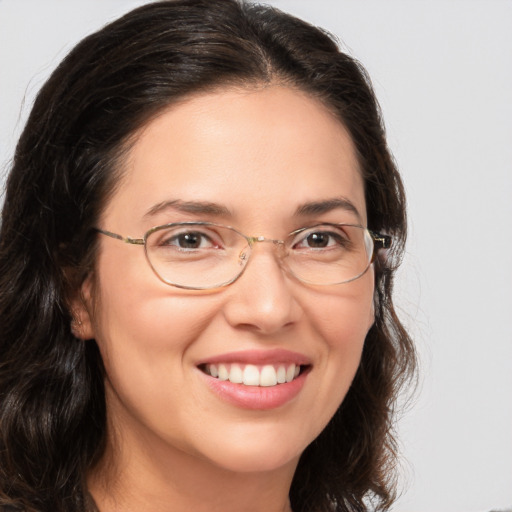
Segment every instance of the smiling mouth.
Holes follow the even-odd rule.
[[[240,384],[246,386],[253,386],[270,387],[291,382],[304,372],[310,365],[284,364],[273,365],[269,364],[264,365],[242,364],[233,363],[231,364],[204,364],[199,366],[200,370],[207,375],[222,381],[228,381],[235,384]]]

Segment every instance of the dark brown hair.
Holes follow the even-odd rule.
[[[361,363],[348,395],[324,431],[302,454],[289,495],[294,512],[360,511],[388,508],[394,499],[396,448],[392,432],[397,394],[415,369],[415,353],[410,339],[396,316],[392,301],[393,274],[400,259],[406,234],[405,200],[402,184],[386,143],[379,108],[366,73],[356,60],[340,51],[334,39],[321,30],[273,8],[231,0],[180,0],[157,2],[140,7],[83,40],[67,56],[40,91],[16,149],[5,195],[0,240],[0,506],[29,511],[81,511],[86,510],[84,476],[103,454],[106,417],[101,359],[94,341],[80,343],[70,331],[69,295],[91,268],[96,248],[96,234],[92,229],[118,180],[130,136],[167,106],[191,94],[227,86],[245,86],[278,83],[302,90],[321,100],[349,130],[356,147],[364,179],[369,229],[393,234],[393,248],[385,261],[376,260],[375,322],[365,342]]]

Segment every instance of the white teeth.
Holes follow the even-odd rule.
[[[277,383],[281,384],[286,382],[286,370],[284,366],[282,365],[281,364],[278,368],[277,373]]]
[[[286,382],[290,382],[294,379],[296,366],[295,364],[290,364],[292,365],[289,365],[286,371]]]
[[[242,383],[243,381],[243,373],[241,367],[237,364],[233,364],[232,363],[231,368],[229,375],[229,381],[233,383]]]
[[[218,378],[223,381],[228,380],[229,376],[229,374],[226,366],[222,364],[218,366]]]
[[[223,381],[229,381],[233,383],[249,386],[256,386],[269,387],[293,381],[300,374],[300,365],[292,364],[287,366],[283,365],[274,366],[269,364],[261,367],[249,364],[244,366],[239,364],[209,364],[205,366],[206,373],[213,377]]]
[[[260,376],[259,371],[257,367],[253,365],[247,365],[243,372],[243,384],[246,385],[258,386],[260,383]]]
[[[260,380],[260,386],[266,386],[264,387],[275,386],[277,383],[277,378],[276,371],[274,367],[270,365],[266,365],[261,369]]]

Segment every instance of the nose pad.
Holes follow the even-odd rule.
[[[282,240],[267,239],[263,237],[259,237],[255,238],[252,238],[250,244],[243,248],[238,255],[238,265],[242,267],[246,266],[253,251],[255,247],[257,242],[263,242],[272,243],[275,254],[276,259],[277,258],[279,265],[283,271],[286,271],[282,264],[284,257],[284,244]]]
[[[249,247],[246,247],[239,253],[238,258],[238,262],[239,266],[244,267],[247,263],[249,257],[250,249]]]

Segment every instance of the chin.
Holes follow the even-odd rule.
[[[309,443],[302,439],[294,439],[276,427],[276,431],[270,435],[258,434],[254,432],[250,435],[244,436],[227,435],[223,442],[212,443],[211,446],[215,446],[215,452],[203,453],[203,455],[218,466],[228,471],[239,473],[264,472],[271,472],[287,466],[295,468],[302,453]]]
[[[294,453],[293,457],[288,454],[278,454],[260,449],[258,453],[246,452],[238,454],[231,454],[219,461],[217,461],[217,465],[225,470],[230,472],[242,474],[271,472],[276,471],[288,466],[294,469],[299,461],[300,454]]]

